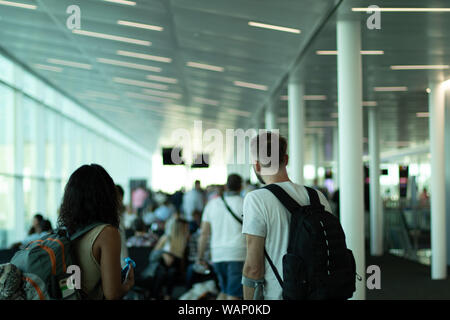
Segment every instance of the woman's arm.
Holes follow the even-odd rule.
[[[156,245],[155,246],[154,250],[161,250],[164,246],[168,238],[167,235],[164,234],[158,241]]]
[[[121,275],[121,265],[120,261],[121,245],[121,238],[118,229],[107,225],[99,235],[95,242],[95,246],[98,246],[100,250],[100,259],[99,263],[101,269],[102,287],[104,295],[107,300],[113,300],[120,299],[134,286],[134,271],[131,265],[126,280],[122,283]]]

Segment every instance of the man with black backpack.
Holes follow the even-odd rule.
[[[355,265],[352,253],[346,247],[344,234],[337,218],[332,215],[329,203],[321,192],[291,182],[287,173],[288,156],[286,139],[274,133],[264,132],[255,137],[251,143],[251,151],[254,162],[254,171],[260,182],[266,186],[247,195],[244,200],[243,232],[246,236],[247,244],[247,257],[244,265],[242,282],[244,290],[244,299],[264,299],[269,300],[292,299],[298,300],[347,299],[351,297],[355,289]]]

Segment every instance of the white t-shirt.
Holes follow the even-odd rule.
[[[184,194],[183,198],[182,207],[184,214],[186,220],[190,221],[194,220],[193,219],[192,215],[195,210],[197,210],[201,212],[203,209],[203,196],[201,192],[195,189],[194,189]]]
[[[212,262],[237,261],[245,261],[246,253],[246,241],[245,237],[242,233],[242,225],[230,214],[221,198],[217,198],[212,200],[207,204],[203,213],[202,222],[209,222],[211,229],[211,254]],[[230,196],[225,196],[225,200],[236,216],[242,219],[243,205],[243,198],[238,195],[234,195]]]
[[[267,252],[277,269],[281,277],[283,276],[282,258],[286,254],[288,242],[290,217],[290,213],[270,191],[262,188],[248,193],[244,200],[244,215],[242,232],[246,234],[258,236],[265,238],[265,247]],[[265,277],[264,298],[267,300],[278,300],[282,299],[282,289],[267,259],[265,259]],[[276,183],[281,187],[295,200],[301,205],[310,205],[310,200],[306,188],[288,181],[286,182]],[[329,204],[325,197],[322,193],[318,192],[319,198],[326,211],[332,212]]]

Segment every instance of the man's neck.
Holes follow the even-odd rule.
[[[265,176],[264,179],[265,183],[268,184],[286,182],[290,181],[290,180],[287,174],[286,170],[282,170],[284,171],[278,173],[278,174],[271,176]]]

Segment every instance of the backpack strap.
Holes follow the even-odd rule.
[[[96,227],[100,225],[103,225],[104,223],[97,222],[89,225],[75,232],[74,234],[69,236],[70,241],[73,241],[80,237],[86,233],[90,231]]]
[[[306,190],[307,190],[310,201],[310,206],[320,209],[324,209],[324,207],[320,201],[318,194],[318,193],[315,189],[308,187],[305,186]]]
[[[298,208],[301,207],[283,188],[276,184],[270,184],[265,186],[264,187],[264,188],[272,192],[291,214],[297,214],[298,212]]]
[[[225,205],[228,211],[238,223],[243,224],[243,222],[233,211],[229,206],[225,200],[224,196],[222,195],[221,194],[221,198]]]

